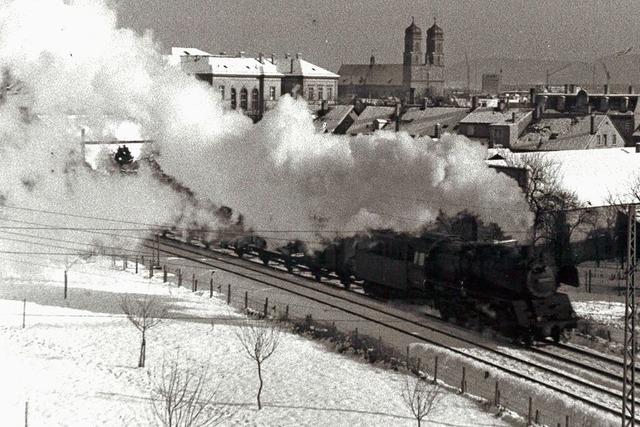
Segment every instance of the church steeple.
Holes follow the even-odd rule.
[[[443,31],[437,24],[436,18],[434,16],[434,25],[427,30],[426,45],[426,56],[425,54],[426,63],[435,66],[444,66],[444,53],[443,49],[444,35]]]
[[[416,65],[421,62],[422,52],[421,42],[422,40],[422,30],[415,24],[415,20],[412,16],[412,22],[410,26],[405,29],[405,41],[404,58],[403,63],[406,65]]]

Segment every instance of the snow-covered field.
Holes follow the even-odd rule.
[[[91,262],[74,266],[68,301],[63,300],[62,281],[3,279],[0,285],[0,425],[24,425],[26,408],[29,426],[142,426],[157,425],[151,410],[152,391],[163,363],[178,362],[180,369],[198,372],[206,365],[210,376],[208,387],[219,387],[215,398],[228,416],[221,425],[270,426],[412,426],[417,424],[400,396],[406,381],[402,374],[376,368],[326,351],[321,345],[287,333],[276,351],[264,364],[265,387],[262,395],[263,409],[259,411],[256,404],[257,376],[255,363],[244,357],[235,329],[243,322],[243,317],[218,299],[196,294],[133,273],[109,269],[109,262]],[[148,333],[147,367],[137,368],[140,334],[118,309],[123,293],[157,296],[170,308],[169,317],[203,317],[210,321],[166,319]],[[462,426],[498,426],[519,424],[480,410],[473,400],[444,390],[440,403],[430,415],[431,425]],[[27,300],[25,326],[23,330],[23,298]],[[62,271],[52,271],[50,277],[62,278]]]

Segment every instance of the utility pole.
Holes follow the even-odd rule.
[[[624,350],[623,369],[623,396],[622,427],[635,426],[635,373],[636,339],[635,329],[636,317],[635,292],[636,245],[636,205],[628,205],[628,241],[625,308]]]

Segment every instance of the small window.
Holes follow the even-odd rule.
[[[617,139],[616,134],[613,134],[612,137],[612,143],[611,141],[612,146],[616,146],[617,143]]]
[[[252,91],[251,104],[251,108],[255,110],[258,110],[259,108],[259,90],[256,88],[255,87]]]
[[[231,88],[230,94],[231,102],[231,107],[232,109],[236,109],[237,107],[237,97],[236,90],[235,88]]]
[[[603,142],[606,147],[607,144],[607,134],[604,134],[603,137]]]
[[[307,98],[309,101],[314,100],[314,89],[313,87],[309,87],[308,90],[308,98]]]
[[[276,87],[272,86],[269,89],[269,99],[270,101],[274,101],[276,98]]]
[[[220,85],[219,87],[219,91],[221,96],[221,99],[224,100],[225,98],[225,87],[224,85]]]
[[[321,86],[318,90],[318,100],[323,100],[323,89]]]
[[[328,87],[330,88],[327,88],[327,99],[328,101],[332,101],[333,99],[333,92],[332,87]]]
[[[244,110],[247,110],[248,108],[248,92],[246,88],[242,88],[240,94],[240,108]]]
[[[601,145],[602,143],[601,139],[601,135],[597,135],[597,145]]]

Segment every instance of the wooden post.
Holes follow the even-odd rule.
[[[528,420],[527,425],[531,425],[532,419],[532,397],[529,397],[528,417],[527,420]]]
[[[150,260],[149,265],[149,278],[152,278],[153,276],[153,256]]]
[[[286,306],[285,316],[285,320],[288,320],[289,316],[289,305]]]
[[[466,367],[463,366],[462,369],[461,391],[461,395],[462,394],[466,393]]]
[[[125,270],[126,271],[128,267],[128,257],[125,256],[123,260],[123,270]]]
[[[166,265],[164,265],[163,268],[163,283],[166,283],[167,281],[167,272]]]
[[[195,273],[193,273],[192,276],[192,291],[194,291],[195,287]]]
[[[26,320],[26,299],[23,299],[23,319],[22,326],[23,330],[25,328]]]
[[[421,358],[418,358],[417,362],[417,366],[416,370],[419,376],[421,364]]]
[[[406,362],[407,370],[410,370],[410,348],[408,345],[406,348]]]
[[[593,274],[592,276],[592,271],[593,270],[589,269],[589,273],[588,288],[588,293],[591,293],[592,285],[592,280]]]
[[[248,307],[248,291],[245,291],[245,300],[244,305],[245,311]]]
[[[177,269],[178,281],[178,287],[181,287],[182,283],[182,278],[181,269]]]
[[[230,305],[231,299],[231,286],[232,285],[228,284],[228,291],[227,300],[227,304]]]
[[[138,257],[136,254],[135,261],[135,273],[138,274]]]
[[[435,357],[434,372],[434,376],[433,383],[437,383],[438,367],[438,356]]]
[[[198,286],[198,281],[196,278],[194,281],[194,292],[197,292]]]
[[[67,299],[68,291],[68,279],[67,270],[65,270],[64,273],[64,297],[65,301]]]
[[[536,409],[535,414],[535,423],[536,425],[539,424],[539,411],[540,410]]]
[[[494,404],[496,406],[500,405],[500,397],[499,382],[500,381],[496,380],[495,385]]]
[[[213,294],[213,273],[212,276],[210,279],[210,298],[212,298]]]
[[[266,318],[268,314],[268,296],[266,299],[265,297],[264,313],[264,317]]]
[[[28,427],[28,410],[29,404],[27,400],[25,403],[25,427]]]

